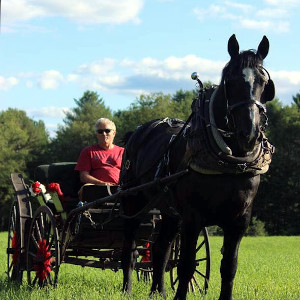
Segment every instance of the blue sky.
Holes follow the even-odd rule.
[[[300,62],[299,55],[300,37],[299,30],[300,0],[249,0],[241,1],[213,0],[209,1],[193,0],[76,0],[2,0],[0,46],[0,111],[11,107],[25,110],[28,116],[36,120],[43,120],[52,137],[58,124],[63,124],[64,112],[75,106],[74,99],[79,99],[86,90],[96,91],[113,111],[127,108],[141,94],[156,92],[173,93],[179,89],[192,90],[196,84],[189,78],[192,72],[197,71],[203,81],[219,82],[221,71],[228,60],[227,45],[228,38],[235,33],[239,42],[241,50],[256,49],[263,36],[267,36],[270,42],[270,51],[264,63],[275,83],[277,96],[285,104],[290,104],[294,95],[300,92]]]

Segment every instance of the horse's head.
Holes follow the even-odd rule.
[[[261,134],[262,126],[261,116],[265,116],[266,111],[265,106],[266,102],[273,99],[275,94],[275,90],[273,82],[270,78],[269,74],[263,66],[263,59],[267,56],[269,49],[269,40],[264,36],[258,47],[257,51],[250,50],[239,53],[239,45],[234,34],[228,40],[228,49],[231,59],[224,69],[222,75],[221,86],[223,88],[226,110],[226,116],[230,130],[234,132],[240,152],[245,153],[252,151],[257,141]]]

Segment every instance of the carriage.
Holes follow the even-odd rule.
[[[124,221],[130,217],[123,214],[120,198],[157,185],[165,186],[183,174],[182,172],[168,177],[159,179],[137,187],[121,191],[117,186],[88,186],[83,189],[82,196],[79,200],[78,191],[81,186],[78,172],[74,170],[75,162],[65,162],[39,166],[35,169],[34,184],[26,184],[21,173],[10,174],[15,193],[11,209],[9,221],[7,255],[7,273],[10,280],[22,283],[23,273],[26,272],[28,284],[42,286],[56,286],[58,279],[59,268],[63,263],[117,271],[122,268],[121,260],[123,241]],[[138,213],[144,218],[138,229],[135,268],[138,280],[150,280],[152,275],[152,264],[151,249],[159,231],[161,218],[159,210],[151,206]],[[196,292],[205,292],[208,287],[208,283],[210,271],[210,254],[207,230],[204,227],[199,242],[197,262],[197,272],[190,283],[190,290]],[[180,252],[180,241],[179,236],[174,242],[167,268],[170,273],[171,288],[175,289],[177,282],[177,274],[176,270]],[[32,187],[36,182],[40,184],[39,193],[34,194]],[[51,185],[60,188],[50,194]]]

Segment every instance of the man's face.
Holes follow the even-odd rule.
[[[114,138],[116,133],[111,124],[109,123],[100,123],[98,126],[97,132],[96,134],[98,141],[99,145],[104,148],[109,148],[113,143]]]

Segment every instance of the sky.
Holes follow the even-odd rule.
[[[247,0],[243,1],[213,0],[118,0],[1,0],[0,63],[0,111],[15,108],[24,110],[31,119],[44,121],[50,136],[54,137],[58,124],[63,125],[64,113],[77,106],[73,99],[80,99],[86,90],[95,91],[113,111],[126,109],[142,94],[160,92],[172,94],[181,89],[190,90],[195,89],[195,82],[190,79],[191,72],[197,71],[202,81],[210,81],[218,85],[222,69],[229,60],[227,49],[228,40],[232,33],[236,35],[241,50],[256,49],[265,34],[270,41],[270,49],[264,63],[276,86],[276,95],[285,106],[291,104],[293,96],[300,92],[300,61],[299,57],[300,37],[300,0]]]

